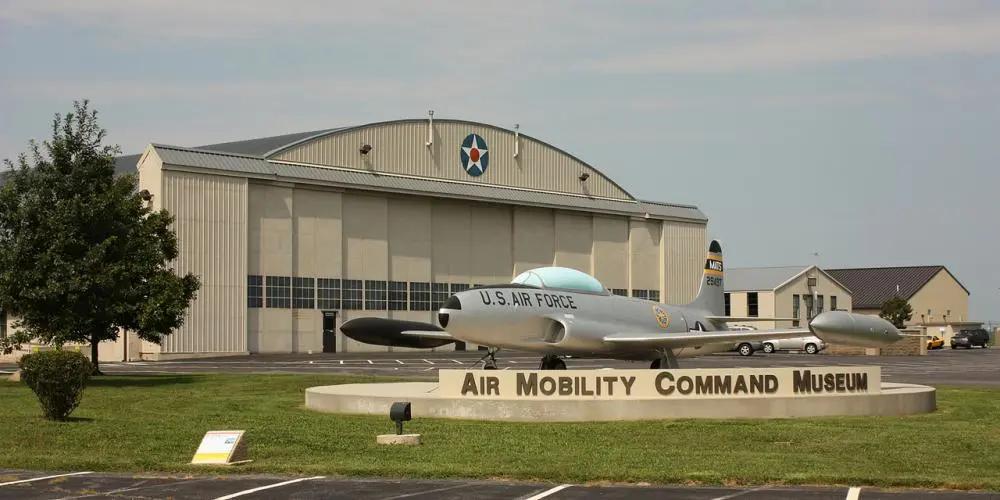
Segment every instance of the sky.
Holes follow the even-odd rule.
[[[709,236],[723,240],[729,267],[817,264],[826,268],[945,264],[971,292],[972,319],[1000,320],[1000,1],[775,2],[405,1],[220,1],[0,0],[0,159],[26,151],[27,140],[48,138],[52,114],[69,110],[74,99],[90,98],[113,142],[126,153],[138,153],[150,142],[190,146],[384,120],[425,117],[430,108],[438,118],[459,118],[513,128],[567,150],[607,174],[638,198],[698,205],[709,217]]]

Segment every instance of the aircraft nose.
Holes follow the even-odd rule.
[[[457,295],[451,295],[444,303],[438,314],[438,323],[443,328],[447,328],[449,320],[449,313],[443,312],[445,309],[450,310],[462,310],[461,302]]]

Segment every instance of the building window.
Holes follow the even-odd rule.
[[[628,296],[628,292],[627,289],[613,288],[615,289],[611,289],[611,293],[614,295],[621,296]]]
[[[315,306],[315,282],[314,278],[306,278],[296,277],[292,279],[292,307],[298,309],[313,309]]]
[[[431,286],[431,306],[432,310],[436,310],[440,309],[449,296],[449,288],[447,283],[433,283]]]
[[[731,293],[724,293],[724,316],[731,316]]]
[[[803,300],[806,310],[806,316],[809,321],[813,318],[814,304],[813,297],[810,295],[803,295]]]
[[[364,301],[366,310],[383,310],[387,309],[387,282],[380,280],[364,280]]]
[[[408,306],[407,281],[389,281],[388,286],[388,306],[389,310],[407,310]]]
[[[266,276],[266,307],[271,308],[291,308],[291,278],[280,276]]]
[[[837,296],[831,296],[830,299],[830,310],[833,311],[839,310],[837,308]]]
[[[463,284],[453,283],[450,286],[450,291],[451,295],[468,290],[471,286],[467,284]]]
[[[649,300],[656,302],[660,302],[660,294],[659,290],[649,290]]]
[[[346,310],[361,310],[363,305],[363,297],[362,280],[343,279],[342,282],[342,293],[341,297],[342,301],[342,308]]]
[[[636,289],[632,289],[632,297],[641,299],[648,300],[648,290]]]
[[[263,307],[263,297],[264,293],[262,276],[258,275],[249,275],[247,278],[247,304],[248,308],[259,308]]]
[[[751,292],[747,294],[747,308],[749,317],[759,317],[758,304],[758,292]]]
[[[822,295],[818,295],[817,300],[816,315],[818,315],[824,312],[824,296]]]
[[[417,311],[426,311],[430,310],[430,284],[426,282],[411,282],[409,285],[410,310]]]
[[[799,324],[798,318],[800,317],[800,296],[796,294],[792,296],[792,317],[796,318],[791,325],[798,328]]]
[[[341,296],[340,279],[317,278],[317,290],[318,308],[322,310],[336,310],[340,309]]]

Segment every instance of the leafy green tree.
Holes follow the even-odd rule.
[[[890,322],[898,328],[903,328],[906,322],[910,320],[912,316],[912,308],[905,299],[895,296],[882,304],[879,316]]]
[[[18,319],[14,326],[20,331],[0,341],[0,351],[9,352],[32,339],[58,346],[71,342],[90,343],[94,372],[99,375],[98,342],[117,339],[121,329],[135,332],[141,339],[157,343],[183,323],[184,314],[200,285],[196,275],[178,276],[168,264],[178,256],[176,236],[170,227],[173,219],[166,211],[153,211],[148,205],[148,193],[138,191],[136,175],[114,176],[114,157],[119,151],[116,146],[101,145],[107,133],[98,125],[97,114],[86,102],[74,102],[73,112],[54,116],[51,139],[40,144],[31,140],[29,154],[21,154],[15,162],[4,160],[10,171],[0,192],[0,307]]]

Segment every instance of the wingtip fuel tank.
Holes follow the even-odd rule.
[[[882,347],[897,341],[902,337],[898,329],[888,321],[876,316],[857,314],[840,311],[831,311],[820,314],[810,322],[809,327],[812,332],[824,341],[866,347]]]

